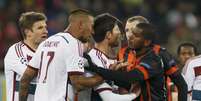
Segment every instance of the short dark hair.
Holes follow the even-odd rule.
[[[141,30],[140,34],[142,34],[145,39],[149,40],[154,41],[156,37],[156,30],[154,26],[148,23],[140,23],[135,26]]]
[[[119,27],[121,32],[122,30],[123,32],[123,26],[121,22],[116,18],[110,14],[108,13],[104,13],[99,15],[95,18],[94,27],[93,25],[94,30],[94,34],[92,35],[95,42],[100,42],[104,40],[106,35],[107,31],[112,31],[116,23]]]
[[[80,14],[91,15],[89,11],[85,9],[81,9],[80,8],[76,9],[70,12],[70,15],[76,14]]]
[[[32,12],[28,12],[22,13],[19,19],[19,25],[23,39],[26,38],[26,33],[23,31],[26,29],[30,29],[33,30],[31,29],[33,25],[35,22],[45,20],[46,21],[47,20],[46,16],[42,13],[36,12],[30,11]]]
[[[181,48],[184,47],[192,47],[195,54],[195,55],[199,54],[197,52],[197,48],[194,44],[189,42],[184,42],[186,43],[182,43],[178,46],[177,50],[177,54],[180,54]]]
[[[81,17],[86,16],[92,16],[92,15],[88,10],[82,9],[77,9],[72,11],[71,10],[68,20],[70,22],[73,20],[71,19],[75,19],[78,15],[80,20],[80,16],[83,16]]]

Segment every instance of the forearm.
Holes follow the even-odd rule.
[[[131,84],[137,81],[139,81],[143,80],[143,75],[137,70],[133,70],[129,72],[123,71],[115,71],[106,69],[99,67],[95,67],[94,72],[98,73],[100,75],[106,80],[108,80],[115,81],[117,84],[123,82],[127,84]]]
[[[32,70],[34,69],[27,68],[20,81],[19,92],[19,101],[27,101],[28,92],[29,86],[30,83],[37,74],[37,70]]]
[[[171,79],[177,87],[178,89],[178,101],[187,101],[187,85],[183,77],[180,73],[176,73],[178,74],[174,74],[170,76]]]
[[[27,101],[28,92],[29,84],[30,81],[28,80],[24,77],[23,76],[20,82],[19,96],[19,101]]]
[[[100,76],[96,74],[97,75],[95,75],[91,77],[85,77],[82,75],[78,76],[80,75],[71,76],[71,78],[70,76],[71,82],[73,85],[78,91],[86,88],[90,88],[96,86],[101,83],[103,82],[103,78]]]
[[[77,83],[85,87],[93,87],[98,85],[103,82],[103,78],[100,76],[96,74],[97,75],[95,75],[91,77],[81,77],[77,79],[79,79],[79,83]]]

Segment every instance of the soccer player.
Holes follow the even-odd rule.
[[[201,66],[200,61],[200,56],[195,56],[199,53],[197,53],[197,48],[191,43],[184,43],[180,44],[177,51],[179,59],[180,65],[180,69],[182,70],[182,74],[183,73],[188,86],[188,101],[194,100],[198,101],[196,100],[201,100],[201,97],[197,95],[200,95],[201,94],[201,90],[200,87],[201,87],[198,82],[200,82],[200,78],[199,80],[200,75],[201,71],[200,73],[200,69],[199,67]]]
[[[165,99],[164,97],[165,91],[163,88],[164,86],[165,81],[163,76],[164,72],[162,64],[161,56],[160,58],[152,49],[151,44],[154,39],[155,33],[154,28],[150,24],[144,23],[140,23],[136,25],[137,29],[132,32],[133,34],[129,36],[128,40],[130,48],[135,50],[136,54],[136,60],[137,58],[136,64],[130,64],[133,65],[133,69],[130,71],[115,71],[102,68],[99,67],[95,65],[90,61],[90,57],[89,56],[85,56],[88,60],[88,61],[91,66],[87,68],[86,66],[86,69],[97,73],[107,80],[111,80],[116,82],[118,83],[131,84],[135,84],[136,82],[140,83],[141,92],[140,97],[137,98],[137,100],[142,99],[140,100],[147,101],[161,101]],[[96,67],[97,68],[92,68],[92,67]]]
[[[178,87],[179,95],[178,97],[179,101],[184,101],[186,100],[187,90],[187,86],[184,79],[179,71],[179,70],[176,63],[175,59],[171,56],[167,50],[167,49],[164,48],[153,42],[152,45],[151,45],[154,52],[162,57],[162,60],[164,65],[165,77],[167,78],[168,84],[166,84],[167,91],[168,101],[171,101],[172,99],[171,93],[170,90],[169,81],[170,77],[171,79],[176,85]],[[136,25],[140,23],[149,23],[149,21],[145,18],[141,16],[136,16],[129,18],[127,21],[125,31],[126,29],[126,35],[128,38],[131,34],[132,36],[132,31],[135,30]],[[125,52],[126,48],[127,47],[125,47],[120,50],[119,55],[120,60],[123,59],[130,62],[135,62],[135,54],[132,58],[132,52],[131,52],[127,55],[131,57],[122,57],[125,56],[121,54],[126,54],[130,51]],[[128,65],[127,70],[131,70],[132,68],[131,69]]]
[[[72,11],[69,17],[69,24],[65,31],[66,32],[61,32],[54,35],[50,37],[46,40],[40,44],[33,58],[30,62],[20,82],[20,101],[26,101],[27,91],[27,86],[32,79],[38,74],[38,81],[36,90],[35,95],[35,101],[64,101],[68,100],[72,101],[77,100],[77,93],[81,90],[87,87],[91,87],[98,84],[102,82],[102,78],[100,76],[96,75],[90,78],[88,78],[83,76],[84,70],[83,66],[85,62],[83,57],[84,48],[82,42],[87,42],[89,39],[93,31],[92,28],[94,22],[93,17],[88,11],[81,9],[76,10]]]
[[[112,47],[116,47],[119,46],[121,33],[120,29],[123,29],[123,26],[119,20],[113,16],[107,13],[103,13],[105,14],[98,15],[94,23],[94,31],[93,38],[95,42],[95,47],[90,50],[89,53],[88,53],[92,60],[94,64],[95,64],[106,69],[111,69],[111,65],[116,64],[117,60],[116,59],[116,55],[114,56]],[[113,84],[109,84],[113,82],[111,81],[105,81],[105,82],[93,88],[95,92],[92,93],[92,101],[115,101],[130,101],[137,97],[139,95],[139,91],[137,95],[133,93],[121,95],[113,93]],[[98,92],[101,98],[101,99],[96,95],[94,93]]]
[[[19,19],[19,24],[20,28],[23,38],[23,40],[17,43],[16,43],[10,47],[5,57],[4,62],[5,67],[6,87],[7,97],[7,101],[18,101],[19,83],[20,80],[23,74],[27,67],[28,62],[30,61],[36,50],[39,44],[47,38],[47,32],[48,34],[46,22],[47,18],[46,17],[43,13],[33,12],[25,12],[27,13],[22,13]],[[34,101],[34,96],[36,85],[36,81],[34,80],[32,80],[30,85],[29,86],[28,95],[29,93],[27,101]]]
[[[197,50],[196,46],[191,43],[186,43],[188,42],[184,43],[183,43],[179,45],[177,50],[178,60],[179,63],[178,66],[180,70],[181,72],[185,64],[188,59],[197,55]]]
[[[184,77],[187,83],[188,87],[188,101],[200,101],[201,99],[201,82],[200,84],[201,80],[201,55],[193,57],[188,60],[187,61],[183,69]]]

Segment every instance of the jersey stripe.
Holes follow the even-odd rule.
[[[15,97],[15,93],[16,85],[16,73],[14,71],[13,80],[13,88],[12,101],[14,101]]]
[[[23,57],[21,52],[20,49],[20,43],[17,44],[17,49],[20,57]]]
[[[20,43],[19,48],[20,54],[21,52],[22,57],[24,57],[22,49],[23,45],[24,44]]]
[[[170,75],[177,71],[178,70],[176,66],[172,67],[165,72],[166,75]]]
[[[112,91],[112,88],[99,88],[101,89],[97,89],[96,92],[99,93],[100,93],[106,90]]]
[[[83,56],[82,53],[81,42],[80,43],[77,39],[78,47],[79,56]]]
[[[104,68],[108,68],[107,67],[104,60],[103,60],[102,56],[102,52],[97,50],[95,51],[97,51],[97,55],[99,59],[99,61],[100,59]]]
[[[15,46],[15,51],[18,57],[20,57],[17,49],[17,43]]]

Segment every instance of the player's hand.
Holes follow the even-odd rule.
[[[135,83],[131,85],[130,92],[132,92],[136,94],[138,96],[139,96],[141,92],[141,88],[139,83]]]
[[[129,65],[128,62],[122,62],[118,63],[115,69],[116,70],[126,70],[127,66]]]

